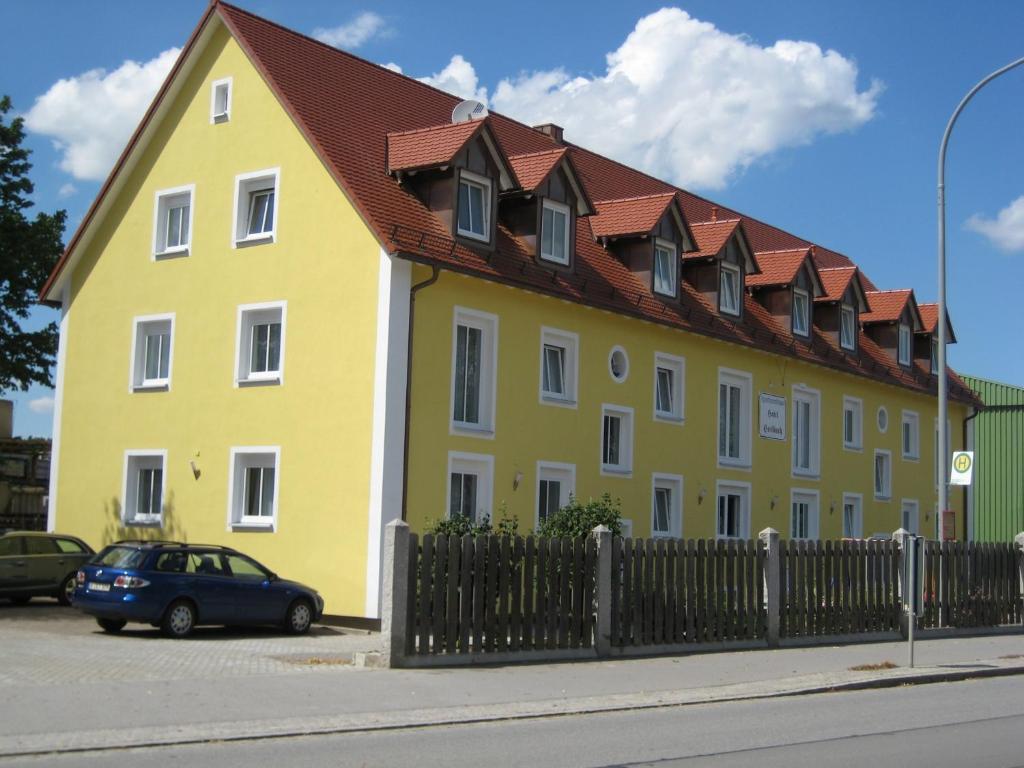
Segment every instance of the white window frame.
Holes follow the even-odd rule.
[[[188,256],[191,250],[191,246],[194,229],[195,191],[195,184],[190,184],[156,191],[154,197],[154,213],[152,255],[154,261],[177,256]],[[183,244],[167,247],[167,228],[169,213],[173,204],[187,198],[188,214],[187,220],[188,234],[187,241]]]
[[[229,455],[228,490],[228,530],[247,529],[278,531],[279,502],[281,482],[281,446],[242,446],[230,448]],[[274,491],[271,516],[254,516],[244,514],[246,473],[248,469],[255,467],[274,467]]]
[[[819,539],[820,523],[820,496],[819,491],[813,489],[799,488],[792,488],[790,502],[790,539],[815,540]],[[798,536],[794,524],[795,507],[797,503],[806,503],[808,507],[808,518],[807,522],[808,528],[806,536]]]
[[[572,225],[571,210],[567,204],[545,198],[542,203],[541,220],[540,225],[541,231],[538,237],[538,255],[541,260],[564,266],[569,266],[571,262],[571,231]],[[558,214],[565,216],[565,230],[563,240],[565,259],[561,260],[550,253],[545,253],[543,249],[544,221],[543,210],[551,210],[553,215]],[[554,233],[552,233],[552,243],[554,243]]]
[[[719,467],[750,469],[752,465],[752,403],[753,377],[751,373],[719,366],[718,373],[718,396],[715,426],[716,430],[717,461]],[[738,457],[724,456],[721,441],[721,388],[723,384],[738,387],[740,392],[739,438]]]
[[[905,366],[909,366],[911,361],[911,351],[912,339],[910,325],[902,322],[898,324],[898,346],[897,355],[898,363]]]
[[[559,508],[566,506],[575,494],[575,488],[576,468],[575,464],[545,461],[538,461],[536,465],[536,478],[534,498],[535,502],[535,528],[539,527],[541,522],[540,487],[542,481],[556,481],[560,483],[559,494]]]
[[[239,305],[237,312],[237,320],[234,370],[234,387],[252,385],[282,385],[284,381],[287,328],[287,300]],[[251,372],[251,339],[253,326],[274,321],[274,314],[280,319],[281,335],[278,371]]]
[[[720,264],[720,269],[718,290],[719,298],[719,311],[723,313],[738,317],[741,313],[743,291],[740,267],[731,263],[722,261]],[[725,293],[722,288],[724,281],[724,276],[725,272],[729,272],[734,276],[735,282],[735,306],[726,306],[724,299]]]
[[[856,493],[843,493],[842,510],[843,537],[859,539],[863,537],[863,498],[862,494]],[[854,531],[848,532],[846,526],[846,507],[848,504],[853,507],[853,513]]]
[[[132,322],[132,339],[129,372],[129,392],[144,391],[165,391],[170,389],[172,379],[176,313],[135,316]],[[147,328],[160,324],[169,326],[168,357],[168,369],[166,378],[146,379],[145,374],[145,364],[146,346],[144,341]]]
[[[280,186],[281,172],[279,167],[240,174],[235,177],[232,232],[231,243],[232,248],[244,247],[252,245],[275,242],[278,235],[280,220]],[[268,232],[263,232],[251,235],[247,234],[250,210],[251,194],[271,188],[274,194],[273,228]]]
[[[821,391],[803,385],[793,385],[792,390],[792,449],[791,453],[792,473],[794,477],[821,477]],[[798,403],[807,403],[810,422],[809,428],[808,467],[800,467],[797,462],[798,454],[800,446],[797,426],[798,410]]]
[[[918,499],[906,498],[901,498],[901,512],[900,527],[915,535],[919,533],[920,527],[920,505]],[[913,516],[913,525],[909,527],[906,525],[907,521],[908,513]]]
[[[491,212],[493,189],[493,183],[491,179],[464,169],[459,170],[458,186],[456,190],[455,211],[456,232],[460,236],[486,243],[491,242]],[[479,186],[483,188],[483,204],[484,230],[482,235],[469,230],[462,229],[459,220],[458,197],[463,181],[470,184]]]
[[[216,80],[211,83],[210,123],[215,124],[229,121],[231,112],[233,91],[233,77],[227,77]],[[222,112],[218,112],[217,107],[217,96],[218,88],[226,88],[226,109]]]
[[[540,344],[539,383],[539,403],[575,409],[577,407],[579,366],[579,334],[554,328],[542,326]],[[545,346],[560,347],[563,351],[563,387],[565,391],[562,395],[546,391],[544,385],[544,376],[546,355]]]
[[[493,439],[495,433],[497,368],[499,329],[499,319],[497,315],[456,305],[453,311],[450,368],[450,396],[448,405],[449,433]],[[458,329],[460,325],[479,329],[481,333],[480,402],[479,422],[475,423],[455,420],[456,370],[458,339]]]
[[[886,434],[889,424],[889,417],[887,408],[883,405],[878,407],[876,414],[876,426],[880,434]]]
[[[600,474],[605,476],[624,477],[631,477],[633,468],[634,408],[610,404],[602,404],[599,428],[599,448]],[[619,464],[605,464],[604,425],[606,415],[620,418],[619,449]]]
[[[901,430],[900,434],[901,454],[903,460],[917,462],[920,458],[920,418],[918,412],[907,410],[903,410],[901,414]],[[910,446],[907,445],[907,432],[909,426],[910,431],[909,435],[910,439]]]
[[[843,396],[843,409],[841,431],[844,449],[850,451],[861,452],[863,448],[863,400],[852,396]],[[846,441],[846,412],[853,412],[853,441]]]
[[[857,331],[856,312],[853,306],[846,304],[842,304],[840,308],[840,346],[849,351],[856,351],[857,343]],[[846,319],[849,318],[849,340],[846,339]]]
[[[872,464],[872,485],[875,500],[882,501],[891,501],[892,497],[892,460],[891,451],[884,449],[875,449]],[[885,487],[881,489],[878,488],[876,481],[876,467],[879,456],[884,456],[887,460],[887,465],[888,470],[884,478],[885,482]]]
[[[751,511],[751,484],[747,482],[718,480],[716,484],[716,500],[714,509],[716,532],[715,539],[727,539],[731,538],[742,539],[750,539]],[[719,527],[719,506],[722,495],[738,495],[741,500],[739,527],[739,537],[729,537],[723,534]]]
[[[653,473],[651,485],[651,538],[682,538],[683,524],[683,508],[684,478],[679,474]],[[668,523],[669,527],[667,531],[656,531],[657,511],[657,490],[660,488],[668,489],[671,493]]]
[[[608,366],[609,374],[614,382],[621,384],[625,382],[628,377],[630,368],[629,356],[625,349],[620,345],[616,345],[610,350],[608,358]],[[614,370],[614,360],[618,355],[622,362],[621,375],[616,376]]]
[[[794,287],[793,292],[793,296],[791,328],[794,335],[800,336],[805,338],[810,336],[810,317],[811,313],[810,302],[810,296],[808,292],[802,288]],[[798,314],[798,298],[803,300],[803,312]],[[803,326],[802,330],[798,328],[798,316],[803,320]]]
[[[656,238],[654,242],[652,257],[651,284],[653,292],[659,295],[675,298],[678,294],[679,273],[678,268],[679,257],[677,247],[674,242]],[[659,290],[657,286],[657,262],[659,250],[667,251],[669,255],[669,277],[671,288],[670,292]]]
[[[451,476],[454,471],[463,474],[474,474],[478,476],[477,489],[477,508],[473,520],[477,523],[483,522],[483,516],[491,521],[493,514],[494,455],[449,451],[447,464],[445,506],[443,518],[448,520],[450,516],[452,487],[451,482]]]
[[[685,382],[686,362],[684,357],[656,351],[654,357],[653,408],[653,420],[680,425],[685,422]],[[671,372],[672,376],[671,396],[673,407],[671,411],[663,411],[658,409],[659,391],[659,369],[665,369]]]
[[[167,449],[130,449],[125,451],[121,499],[121,520],[124,525],[155,526],[162,526],[163,512],[166,504],[167,468]],[[159,514],[139,514],[135,508],[138,491],[138,472],[143,469],[159,469],[161,473],[161,507]]]

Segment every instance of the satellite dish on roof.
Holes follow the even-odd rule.
[[[475,100],[469,99],[461,102],[455,107],[452,113],[452,123],[460,123],[469,121],[482,119],[489,114],[487,107],[482,103]]]

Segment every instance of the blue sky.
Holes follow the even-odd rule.
[[[492,107],[528,122],[547,117],[567,127],[567,137],[850,256],[882,288],[913,287],[920,302],[936,300],[936,155],[943,128],[960,98],[980,77],[1023,55],[1024,3],[1007,0],[970,5],[959,2],[682,2],[678,3],[522,2],[504,5],[500,18],[479,2],[430,3],[239,0],[240,5],[265,17],[455,90],[487,98]],[[34,1],[3,4],[5,26],[16,31],[0,50],[0,88],[29,119],[36,204],[44,209],[67,208],[71,234],[99,188],[99,182],[172,58],[206,8],[205,0],[154,3]],[[959,371],[1024,385],[1024,362],[1018,327],[1024,270],[1024,67],[987,86],[965,111],[953,136],[947,169],[950,309],[959,344],[950,348],[950,361]],[[16,434],[50,435],[47,390],[14,393]],[[55,313],[39,309],[32,324],[47,322]]]

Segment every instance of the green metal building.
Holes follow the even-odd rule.
[[[971,537],[974,541],[990,542],[1011,542],[1016,534],[1024,531],[1024,387],[1009,385],[969,376],[961,376],[963,380],[979,395],[985,406],[969,423],[969,443],[975,452],[975,463],[972,493],[973,521]]]

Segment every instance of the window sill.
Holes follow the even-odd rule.
[[[681,426],[685,424],[685,420],[684,417],[671,415],[664,413],[655,413],[654,420],[656,421]]]
[[[603,475],[624,478],[632,478],[632,468],[622,468],[614,466],[602,465],[600,472]]]
[[[454,435],[460,435],[485,439],[494,439],[495,435],[493,428],[482,426],[458,422],[452,422],[450,426],[450,433]]]
[[[181,247],[170,248],[153,254],[153,258],[158,261],[167,260],[179,257],[186,257],[190,255],[190,245]]]
[[[169,391],[169,382],[167,381],[158,382],[157,380],[152,382],[145,382],[138,384],[134,384],[132,388],[132,392],[160,392]]]
[[[235,248],[241,248],[275,242],[275,232],[249,236],[244,238],[235,239]]]
[[[678,298],[678,294],[674,293],[668,293],[653,289],[652,292],[654,296],[659,298],[666,299],[673,299],[673,300]]]
[[[236,386],[242,388],[266,386],[276,386],[282,384],[282,378],[279,374],[274,376],[260,377],[253,377],[236,380]]]
[[[820,471],[810,470],[803,470],[794,468],[791,472],[793,478],[816,480],[820,480]]]
[[[891,495],[883,496],[877,494],[873,497],[875,501],[888,502],[892,501]]]
[[[140,516],[125,520],[123,524],[127,527],[158,529],[162,527],[162,522],[159,516]]]
[[[230,114],[226,112],[225,113],[215,114],[212,120],[214,124],[218,124],[228,122],[230,119]]]
[[[844,443],[843,448],[845,450],[851,452],[859,453],[863,453],[863,447],[861,444],[860,446],[854,445],[849,445]]]
[[[232,521],[231,526],[232,531],[239,531],[274,532],[275,528],[275,521],[249,520],[244,519],[239,521]]]
[[[463,230],[460,228],[456,230],[458,236],[476,241],[485,244],[489,244],[491,240],[490,236],[486,233],[482,235],[474,232]]]
[[[567,258],[565,261],[558,260],[552,256],[541,254],[538,257],[541,262],[555,266],[565,268],[570,267],[570,262]]]
[[[718,456],[718,468],[741,470],[744,471],[751,471],[752,466],[750,462],[742,459],[731,459]]]
[[[542,393],[539,401],[543,404],[566,408],[575,409],[577,408],[577,401],[574,399],[567,398],[552,394],[546,393]]]
[[[907,455],[903,455],[901,460],[913,463],[919,463],[921,457],[917,456]]]

